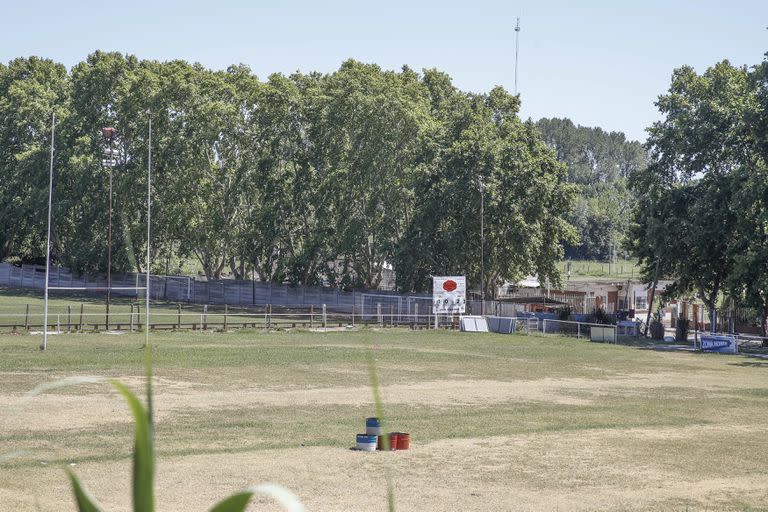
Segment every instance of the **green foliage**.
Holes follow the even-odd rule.
[[[649,327],[649,331],[652,339],[658,341],[664,340],[665,335],[665,329],[664,325],[661,321],[658,314],[655,314],[653,318]]]
[[[607,325],[616,325],[616,317],[607,313],[601,308],[600,309],[596,309],[590,314],[588,318],[588,322],[591,323]]]
[[[72,486],[79,512],[102,512],[102,508],[84,487],[76,476],[72,471],[67,470],[68,477]]]
[[[675,341],[683,343],[687,342],[689,330],[690,322],[687,318],[679,317],[676,322],[676,326]]]
[[[156,62],[117,53],[96,51],[68,72],[50,61],[18,59],[0,71],[0,256],[28,260],[41,257],[47,195],[44,188],[51,107],[61,111],[57,137],[54,259],[80,272],[106,271],[108,174],[102,165],[104,147],[100,127],[115,126],[113,265],[117,271],[143,271],[146,267],[146,172],[151,149],[153,173],[153,234],[151,251],[157,261],[195,258],[208,278],[219,278],[227,270],[238,280],[255,276],[265,281],[375,288],[381,283],[386,268],[394,267],[402,290],[426,290],[430,273],[461,272],[479,283],[479,241],[467,234],[478,232],[479,179],[486,184],[486,264],[488,287],[534,273],[557,282],[562,241],[576,241],[566,217],[571,210],[574,188],[566,184],[566,169],[543,142],[534,124],[519,121],[519,99],[498,87],[484,95],[457,91],[446,74],[429,69],[420,74],[405,66],[399,73],[349,59],[335,73],[274,74],[262,82],[244,65],[216,71],[182,61]],[[151,115],[154,134],[149,148],[148,126]]]
[[[55,110],[59,122],[65,120],[68,114],[70,85],[65,67],[50,60],[31,57],[14,59],[6,66],[0,66],[0,260],[13,256],[30,261],[38,261],[45,256],[46,231],[49,171],[49,156],[52,110]],[[57,164],[61,162],[61,158],[57,158]]]
[[[568,182],[574,184],[578,190],[575,204],[567,220],[577,228],[579,238],[577,242],[565,243],[565,254],[567,258],[605,260],[619,252],[628,228],[630,216],[635,200],[627,185],[629,175],[647,166],[647,155],[639,142],[626,140],[624,134],[619,132],[606,132],[599,128],[577,126],[569,119],[545,118],[538,121],[537,125],[545,142],[555,150],[558,160],[566,164],[568,169]]]
[[[428,289],[431,275],[442,273],[465,273],[471,281],[480,282],[480,220],[481,192],[484,206],[486,294],[505,281],[516,281],[532,273],[557,284],[561,277],[556,263],[562,255],[562,241],[575,240],[573,229],[565,220],[573,200],[574,188],[565,183],[566,168],[556,160],[552,151],[544,144],[532,123],[518,120],[519,99],[498,87],[487,96],[463,94],[452,88],[447,77],[433,71],[425,74],[434,106],[440,108],[432,114],[439,121],[424,147],[433,154],[416,180],[415,194],[418,198],[411,221],[399,244],[395,262],[399,289],[421,291]]]
[[[696,294],[713,313],[724,294],[729,294],[742,304],[761,310],[764,319],[768,314],[768,282],[764,279],[767,250],[765,199],[767,189],[765,136],[763,130],[768,111],[765,90],[765,64],[752,71],[722,61],[699,75],[689,66],[675,70],[668,94],[661,96],[656,104],[664,117],[649,129],[648,148],[652,158],[649,166],[632,174],[632,186],[639,199],[632,226],[629,246],[644,268],[646,279],[651,281],[657,261],[660,274],[674,280],[665,292],[669,295]]]

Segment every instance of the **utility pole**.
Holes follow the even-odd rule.
[[[515,33],[516,33],[515,37],[516,41],[515,62],[514,92],[516,96],[518,93],[518,69],[519,47],[519,36],[521,28],[520,27],[520,20],[519,16],[516,20]]]
[[[481,206],[480,211],[481,252],[481,280],[481,316],[484,316],[485,283],[484,276],[484,184],[481,179],[480,184],[480,202]]]
[[[112,215],[113,205],[112,201],[113,183],[113,171],[114,163],[113,143],[116,132],[116,128],[106,127],[102,129],[102,134],[108,149],[107,157],[104,162],[109,169],[109,184],[108,243],[107,287],[105,321],[105,330],[109,330],[110,319],[109,321],[112,283],[111,280],[112,244]]]

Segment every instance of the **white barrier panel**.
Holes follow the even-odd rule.
[[[609,343],[614,342],[615,330],[614,326],[608,326],[604,327],[600,326],[592,326],[590,329],[590,340],[594,342],[607,342]]]
[[[462,332],[489,332],[488,324],[485,318],[481,316],[465,316],[461,318],[460,326]]]
[[[738,348],[735,336],[715,335],[701,335],[700,342],[700,346],[702,351],[734,354],[738,352]]]

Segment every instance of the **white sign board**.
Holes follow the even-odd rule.
[[[433,314],[461,314],[465,313],[466,303],[466,283],[465,276],[445,276],[441,277],[433,277]]]

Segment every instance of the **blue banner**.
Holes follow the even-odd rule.
[[[718,335],[702,335],[701,337],[700,346],[702,351],[724,353],[737,353],[738,350],[737,345],[736,338],[732,336]]]

